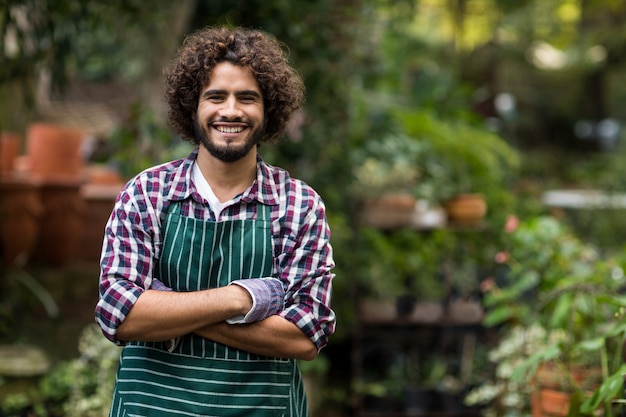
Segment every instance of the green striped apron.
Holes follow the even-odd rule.
[[[172,352],[168,352],[165,342],[133,342],[124,347],[120,361],[110,416],[143,416],[288,417],[308,417],[308,407],[301,377],[296,360],[261,356],[226,346],[193,334],[184,335]],[[218,222],[199,220],[181,215],[179,203],[173,203],[165,219],[162,254],[158,264],[157,278],[176,291],[194,291],[228,285],[232,279],[266,277],[272,275],[272,247],[269,206],[257,204],[257,220],[237,220]]]

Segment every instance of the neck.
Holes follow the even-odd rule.
[[[200,146],[197,161],[200,170],[218,199],[223,203],[230,200],[247,189],[253,183],[256,178],[256,147],[251,150],[244,158],[234,162],[224,162],[214,157],[202,146]]]

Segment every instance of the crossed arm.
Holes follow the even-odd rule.
[[[275,315],[254,323],[246,324],[227,324],[224,320],[239,314],[245,314],[252,306],[251,296],[244,288],[235,285],[193,292],[181,292],[146,290],[140,295],[125,319],[118,328],[117,339],[125,341],[135,340],[160,341],[178,337],[193,332],[201,336],[226,345],[261,355],[309,360],[316,357],[317,349],[311,340],[294,324],[279,316]]]

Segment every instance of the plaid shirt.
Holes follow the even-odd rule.
[[[96,308],[96,319],[106,337],[122,346],[116,338],[118,328],[141,293],[151,287],[156,266],[162,247],[162,225],[169,206],[174,201],[182,201],[180,214],[210,221],[221,221],[253,218],[256,202],[271,206],[272,234],[274,257],[273,274],[285,284],[285,309],[278,314],[298,326],[319,349],[325,346],[335,327],[335,315],[330,306],[333,261],[329,227],[326,219],[324,203],[316,192],[304,182],[291,178],[286,171],[267,164],[257,155],[257,179],[245,192],[227,203],[219,218],[215,218],[207,202],[199,195],[191,178],[192,167],[198,154],[196,149],[186,158],[166,163],[146,170],[130,181],[118,196],[112,213],[106,227],[101,259],[100,298]]]

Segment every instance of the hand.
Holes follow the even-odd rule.
[[[270,277],[266,278],[259,278],[243,279],[234,281],[229,285],[237,285],[247,290],[252,299],[252,307],[247,314],[231,317],[225,321],[230,324],[240,324],[256,322],[276,314],[284,309],[284,298],[285,294],[282,282],[278,279]]]

